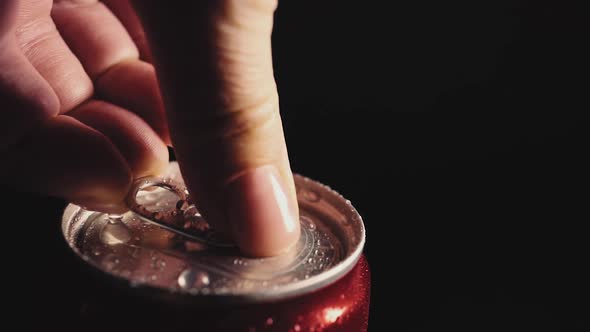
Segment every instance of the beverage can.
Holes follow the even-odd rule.
[[[143,313],[152,312],[160,318],[145,326],[161,330],[185,330],[189,328],[207,331],[366,331],[367,327],[370,284],[368,264],[362,254],[365,241],[365,228],[361,217],[349,201],[327,186],[300,175],[294,176],[300,213],[301,235],[298,243],[286,252],[274,257],[256,258],[244,256],[234,245],[210,227],[191,203],[177,164],[173,162],[164,176],[139,179],[135,182],[127,200],[129,211],[119,215],[91,211],[74,204],[67,205],[62,220],[62,231],[68,245],[78,257],[101,277],[121,289],[122,302],[129,301],[130,305],[144,307]],[[104,313],[90,317],[95,327],[105,323],[100,318]],[[104,308],[96,308],[96,312],[113,310],[106,302]]]

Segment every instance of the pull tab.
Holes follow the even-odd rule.
[[[153,224],[180,235],[212,247],[234,247],[234,244],[225,239],[209,225],[190,201],[188,192],[186,188],[180,184],[172,180],[158,177],[144,177],[135,181],[127,197],[126,201],[129,209],[135,213],[141,220]],[[158,189],[163,189],[174,194],[176,197],[175,202],[171,203],[168,196],[168,209],[154,208],[158,206],[158,202],[164,195],[161,193],[150,193]],[[147,204],[151,200],[145,199],[151,195],[156,197],[151,199],[152,210]],[[144,204],[140,203],[143,198]]]

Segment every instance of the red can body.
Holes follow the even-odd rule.
[[[335,282],[316,291],[285,300],[275,302],[231,304],[201,302],[197,299],[181,298],[175,294],[162,297],[140,288],[134,289],[124,286],[129,291],[122,291],[120,287],[114,287],[100,275],[99,280],[89,281],[85,290],[85,299],[82,304],[79,316],[69,318],[64,326],[86,331],[184,331],[197,331],[214,332],[218,331],[247,332],[300,332],[366,332],[368,327],[370,292],[370,275],[369,266],[365,257],[361,256],[358,262],[351,271]]]
[[[229,331],[273,331],[296,332],[300,331],[345,332],[363,332],[367,331],[370,295],[370,275],[368,263],[363,256],[352,270],[340,280],[324,288],[297,298],[279,302],[244,306],[242,310],[238,309],[221,315],[224,321],[215,323],[211,328],[217,327]]]

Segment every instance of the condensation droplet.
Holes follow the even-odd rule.
[[[113,270],[119,265],[120,261],[116,256],[110,255],[106,257],[105,258],[102,262],[102,266],[109,271],[111,271]]]
[[[129,229],[122,223],[114,223],[116,224],[106,223],[100,235],[100,238],[103,243],[109,245],[114,245],[126,243],[131,239],[131,235]]]
[[[357,214],[353,215],[349,218],[344,218],[343,220],[345,225],[356,224],[360,222],[359,217],[360,216],[356,215]]]
[[[178,285],[183,289],[200,288],[209,285],[210,281],[209,276],[207,273],[189,268],[181,272],[177,280]]]
[[[302,195],[305,200],[312,202],[318,202],[320,199],[320,197],[319,193],[316,192],[311,190],[302,190]]]
[[[299,324],[295,324],[293,327],[293,331],[297,332],[301,331],[301,326]]]
[[[182,288],[185,289],[189,289],[191,288],[194,281],[195,276],[196,272],[190,269],[185,269],[187,270],[182,271],[179,276],[177,280],[178,285]]]
[[[152,269],[161,270],[159,271],[164,270],[164,269],[166,265],[166,261],[163,260],[163,259],[155,257],[153,257],[150,265]]]

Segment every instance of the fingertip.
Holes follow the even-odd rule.
[[[288,188],[283,182],[275,166],[267,165],[246,171],[230,181],[226,189],[228,214],[230,227],[235,241],[242,251],[249,255],[259,257],[278,255],[288,250],[300,239],[300,226],[297,205],[288,193]]]

